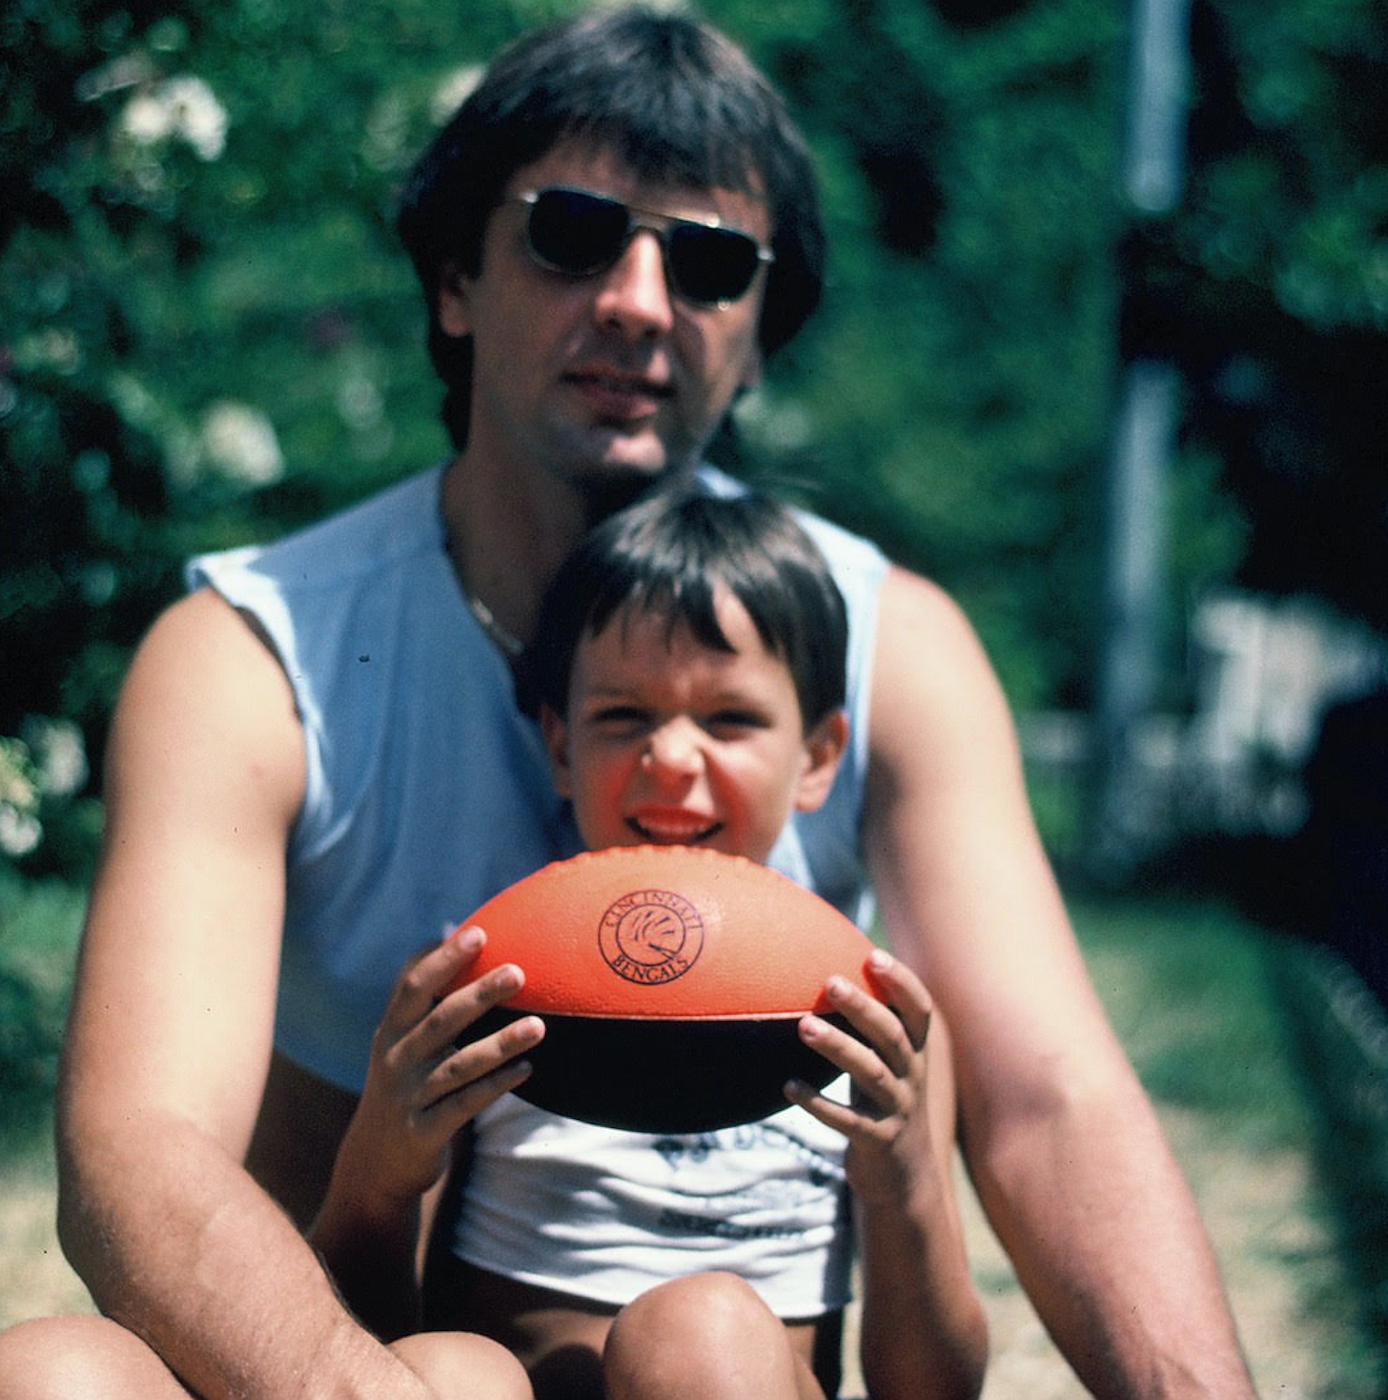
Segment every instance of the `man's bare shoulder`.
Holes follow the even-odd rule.
[[[890,649],[902,643],[926,645],[944,650],[949,659],[987,667],[987,662],[976,632],[961,606],[943,587],[929,578],[893,564],[889,569],[883,584],[880,607],[879,633]]]
[[[234,607],[212,588],[203,587],[174,601],[159,614],[144,637],[136,653],[136,665],[156,668],[165,664],[177,666],[180,659],[210,661],[223,657],[228,664],[249,664],[258,668],[265,661],[277,667],[278,662],[268,638],[253,618]]]
[[[1001,751],[999,757],[1010,756],[1014,741],[1010,714],[999,682],[975,630],[958,603],[934,581],[894,566],[885,580],[881,598],[873,676],[871,747],[880,757],[903,745],[908,752],[955,750],[961,744],[977,752],[982,746]]]
[[[132,770],[145,776],[206,761],[228,776],[253,765],[262,787],[283,813],[294,809],[301,795],[303,776],[302,738],[289,681],[269,643],[250,620],[210,589],[201,589],[173,603],[156,619],[136,651],[118,703],[112,731],[113,782],[119,795],[130,790],[120,780]]]

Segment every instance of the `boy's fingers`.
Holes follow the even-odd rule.
[[[784,1084],[783,1091],[789,1101],[801,1107],[827,1126],[848,1136],[856,1125],[858,1116],[854,1109],[829,1098],[804,1081],[793,1079]]]
[[[884,1062],[893,1074],[904,1076],[910,1072],[912,1057],[917,1050],[900,1015],[894,1007],[885,1005],[844,978],[832,977],[826,985],[826,994],[834,1010],[845,1019],[866,1045],[858,1047]],[[860,1044],[852,1037],[846,1037],[852,1045]]]
[[[488,1101],[520,1083],[531,1071],[527,1062],[516,1059],[535,1047],[543,1039],[545,1027],[539,1017],[524,1016],[479,1040],[463,1046],[440,1062],[429,1075],[427,1089],[431,1102],[436,1103],[460,1091],[483,1085],[495,1076],[502,1087],[488,1093]]]
[[[520,968],[512,964],[505,964],[433,1002],[422,1020],[400,1035],[399,1044],[404,1054],[416,1060],[441,1060],[447,1057],[461,1036],[482,1016],[517,993],[524,984],[524,976]]]
[[[432,947],[416,955],[408,962],[396,981],[382,1019],[382,1025],[393,1025],[403,1029],[418,1023],[455,980],[462,976],[475,960],[485,943],[486,935],[480,928],[468,927],[459,930]]]
[[[814,1014],[802,1018],[799,1024],[799,1034],[803,1043],[823,1056],[836,1067],[849,1075],[853,1083],[855,1101],[865,1100],[886,1115],[902,1109],[901,1086],[906,1076],[892,1069],[882,1053]],[[903,1040],[898,1026],[896,1039]]]
[[[423,1113],[430,1130],[445,1139],[450,1138],[506,1093],[518,1088],[530,1074],[531,1066],[526,1060],[512,1060],[488,1074],[455,1087],[430,1105]]]
[[[927,990],[915,973],[904,963],[882,949],[875,949],[868,959],[868,973],[899,1018],[914,1049],[922,1049],[928,1033],[934,1005]]]

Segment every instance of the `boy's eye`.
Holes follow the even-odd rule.
[[[612,705],[601,708],[590,715],[590,723],[604,729],[613,730],[637,729],[648,721],[648,714],[637,706],[623,705]]]
[[[763,715],[751,710],[727,709],[712,714],[706,722],[708,729],[715,734],[734,734],[749,730],[765,728],[767,723]]]

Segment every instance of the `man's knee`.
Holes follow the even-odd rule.
[[[145,1342],[112,1321],[99,1317],[76,1316],[24,1322],[0,1335],[0,1400],[125,1400],[173,1400],[188,1394]]]

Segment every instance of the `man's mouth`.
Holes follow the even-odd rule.
[[[626,420],[647,416],[657,410],[662,402],[671,396],[672,390],[668,381],[648,375],[625,372],[606,366],[578,366],[565,376],[566,381],[581,393],[602,417],[619,420]]]
[[[642,842],[650,844],[674,844],[693,845],[711,838],[723,829],[723,823],[705,814],[676,809],[643,810],[626,818],[626,824]]]

